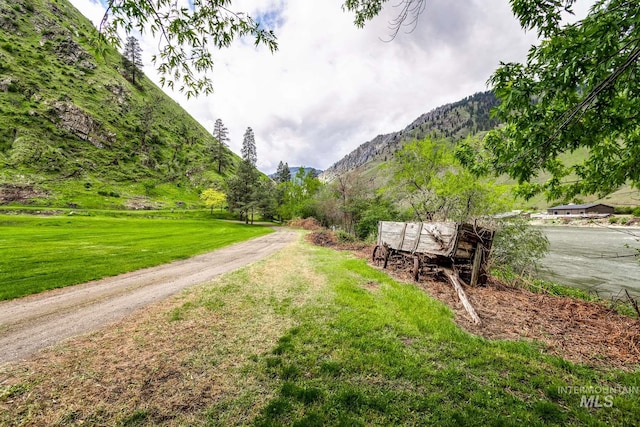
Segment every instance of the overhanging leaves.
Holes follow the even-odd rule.
[[[205,74],[213,69],[214,63],[212,51],[229,47],[234,40],[246,36],[252,37],[256,46],[264,45],[272,51],[277,49],[276,37],[272,31],[263,28],[246,13],[230,10],[231,0],[192,0],[189,7],[182,7],[173,0],[108,0],[107,9],[99,28],[103,39],[116,46],[120,46],[121,42],[119,33],[122,29],[127,33],[137,31],[159,37],[159,55],[152,58],[161,76],[161,83],[171,88],[176,87],[188,97],[211,93],[213,89],[212,82]]]

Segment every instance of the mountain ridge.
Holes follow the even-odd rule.
[[[487,131],[498,125],[498,121],[490,117],[490,110],[497,105],[498,101],[492,92],[486,91],[474,94],[456,102],[443,105],[421,115],[403,129],[399,131],[379,135],[361,145],[325,170],[320,176],[324,181],[330,181],[336,176],[343,174],[377,160],[386,161],[407,142],[416,139],[422,139],[428,136],[436,138],[446,138],[454,142],[464,139],[467,135]]]

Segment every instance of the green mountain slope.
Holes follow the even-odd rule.
[[[400,131],[378,136],[371,140],[362,144],[352,152],[328,168],[321,176],[326,180],[330,180],[335,176],[357,169],[368,169],[381,162],[389,160],[395,152],[402,148],[405,142],[430,136],[434,138],[445,138],[455,142],[466,137],[467,135],[490,130],[499,123],[490,117],[490,111],[498,102],[492,92],[483,92],[475,94],[457,102],[441,106],[427,113],[423,114]]]
[[[57,206],[66,205],[85,207],[170,207],[178,201],[196,202],[198,190],[222,179],[214,170],[210,150],[215,141],[210,133],[144,76],[133,85],[123,77],[122,57],[116,50],[107,46],[102,55],[96,55],[91,40],[95,35],[95,28],[67,0],[0,0],[0,203],[18,202]],[[228,151],[229,157],[238,158]]]

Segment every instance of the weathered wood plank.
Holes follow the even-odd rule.
[[[452,248],[452,244],[456,233],[456,227],[455,223],[434,222],[432,223],[424,223],[421,233],[421,238],[416,250],[416,252],[425,253],[429,253],[449,257]]]
[[[407,252],[430,253],[445,256],[450,256],[451,244],[456,232],[456,225],[453,223],[436,222],[432,223],[405,223],[386,221],[382,221],[379,228],[378,243],[380,245],[386,243],[393,249]]]
[[[445,274],[453,286],[457,293],[459,298],[467,312],[468,312],[474,323],[480,325],[482,322],[474,308],[467,298],[466,294],[463,289],[459,279],[457,275],[450,270],[445,270]]]
[[[470,284],[472,287],[477,285],[482,265],[483,251],[484,250],[482,245],[478,244],[474,255],[473,262]]]
[[[403,241],[400,250],[407,252],[414,252],[415,247],[417,246],[420,240],[420,234],[421,223],[408,223],[405,232]]]

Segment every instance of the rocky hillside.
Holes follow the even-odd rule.
[[[325,180],[330,180],[335,176],[352,170],[373,161],[386,161],[409,140],[422,139],[428,136],[436,138],[446,138],[455,142],[471,134],[490,130],[498,124],[495,120],[490,117],[490,110],[497,105],[497,100],[491,91],[475,94],[455,103],[445,105],[437,108],[419,117],[401,131],[378,136],[362,145],[326,170],[321,177]]]
[[[59,204],[64,199],[73,199],[78,191],[87,197],[101,193],[113,196],[114,206],[127,207],[126,197],[151,196],[155,189],[166,186],[155,194],[188,190],[195,191],[223,178],[214,171],[211,159],[212,146],[215,142],[211,134],[146,78],[136,79],[135,86],[125,78],[121,54],[109,46],[98,56],[93,41],[96,33],[93,25],[65,0],[14,0],[0,2],[0,201],[8,202],[2,195],[30,195],[23,197],[9,197],[9,201],[44,204]]]

